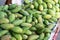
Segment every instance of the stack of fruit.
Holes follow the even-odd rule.
[[[52,30],[52,29],[55,25],[55,23],[56,23],[58,18],[60,18],[60,7],[59,9],[60,5],[60,0],[34,0],[31,2],[28,0],[24,0],[24,3],[21,5],[11,4],[13,5],[8,5],[0,6],[0,40],[48,40],[49,36],[50,38],[50,34]]]

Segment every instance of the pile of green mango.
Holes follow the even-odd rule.
[[[48,40],[50,36],[52,30],[55,25],[55,23],[56,23],[58,18],[60,18],[60,0],[33,0],[31,3],[30,0],[24,0],[24,3],[21,5],[17,5],[15,4],[0,6],[0,40]]]

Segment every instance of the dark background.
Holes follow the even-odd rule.
[[[0,0],[0,5],[4,5],[6,0]],[[56,40],[60,40],[60,31],[59,33]]]

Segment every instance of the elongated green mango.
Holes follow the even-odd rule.
[[[21,6],[17,6],[16,8],[11,10],[11,12],[15,13],[20,11],[21,10]]]
[[[26,22],[26,16],[25,16],[22,18],[23,22]]]
[[[43,19],[41,15],[38,16],[38,21],[39,23],[43,23]]]
[[[16,19],[18,20],[13,21],[13,24],[15,25],[19,25],[24,21],[22,20]]]
[[[44,8],[47,8],[47,5],[44,1],[42,4]]]
[[[56,25],[54,24],[49,24],[48,27],[50,29],[51,29]]]
[[[35,0],[34,2],[34,6],[37,10],[38,8],[38,4]]]
[[[43,11],[43,5],[39,5],[39,10],[42,11]]]
[[[35,23],[39,23],[38,22],[37,18],[34,17],[33,19]]]
[[[48,19],[52,18],[52,16],[48,14],[44,15],[45,20],[46,19]]]
[[[52,8],[53,7],[51,3],[47,3],[48,8]]]
[[[24,0],[25,3],[28,4],[31,2],[28,0]]]
[[[50,24],[48,20],[44,20],[44,22],[47,26],[48,25]]]
[[[29,14],[28,12],[23,9],[22,10],[21,8],[20,13],[26,16],[30,15]]]
[[[42,0],[46,2],[51,2],[53,0]]]
[[[34,26],[37,28],[43,29],[44,28],[44,24],[39,23]]]
[[[23,29],[22,31],[22,28],[18,27],[15,27],[11,29],[13,32],[18,33],[22,33]]]
[[[15,19],[15,15],[14,14],[10,14],[9,19],[10,22],[13,22]]]
[[[51,29],[45,28],[45,31],[43,32],[50,33],[51,31]]]
[[[28,40],[34,40],[38,39],[39,36],[37,35],[32,35],[30,36],[29,36]]]
[[[7,18],[3,18],[1,19],[0,20],[0,24],[5,23],[9,23],[9,20]]]
[[[43,0],[37,0],[38,4],[42,4],[43,2]]]
[[[38,29],[35,27],[31,27],[30,30],[35,31]]]
[[[29,30],[24,30],[25,32],[25,34],[30,35],[33,33]]]
[[[50,15],[55,16],[55,14],[56,14],[54,10],[49,9],[48,12]]]
[[[14,25],[12,24],[1,24],[1,28],[6,29],[10,29],[14,27]]]
[[[41,33],[38,40],[40,40],[44,39],[45,34],[43,33]]]
[[[52,0],[56,3],[58,3],[59,0]]]
[[[28,16],[27,17],[27,22],[30,23],[32,22],[32,15]]]
[[[3,18],[7,16],[8,15],[4,12],[0,12],[0,18]]]
[[[12,33],[12,34],[16,39],[17,40],[22,40],[22,36],[20,34]]]
[[[22,23],[21,26],[31,27],[32,25],[33,24],[27,23]]]
[[[8,10],[9,6],[7,5],[6,4],[3,8],[3,10]]]
[[[7,30],[1,30],[0,33],[0,37],[4,35],[9,31]]]
[[[48,40],[49,36],[50,38],[50,33],[46,33],[46,38],[45,36],[44,40]]]
[[[16,13],[15,16],[16,18],[20,18],[24,16],[18,13]]]
[[[9,4],[9,9],[13,9],[16,8],[17,5],[15,4],[11,4],[10,6]]]

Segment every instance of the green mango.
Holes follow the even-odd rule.
[[[51,32],[51,29],[47,28],[45,28],[44,32],[49,33]]]
[[[42,15],[39,15],[38,17],[38,21],[39,23],[43,23],[43,20]]]
[[[27,18],[26,20],[27,17],[25,16],[22,18],[23,22],[26,22]]]
[[[13,20],[13,24],[15,25],[19,25],[24,22],[22,21],[24,20],[17,19],[14,21]]]
[[[17,7],[17,5],[16,4],[12,4],[10,5],[9,6],[10,11],[11,10]]]
[[[1,37],[7,33],[8,33],[8,30],[1,30],[0,33],[0,37]]]
[[[31,27],[30,30],[35,31],[38,29],[35,27]]]
[[[28,14],[33,14],[31,15],[35,14],[35,11],[27,9],[29,10],[26,10],[30,13]]]
[[[18,33],[22,33],[23,32],[22,28],[18,27],[15,27],[11,29],[13,32]]]
[[[23,39],[28,39],[28,35],[22,35]]]
[[[44,39],[45,34],[43,33],[42,32],[39,36],[39,39],[37,40],[41,40]]]
[[[21,9],[20,12],[22,15],[28,16],[30,14],[28,12],[23,9]]]
[[[58,3],[58,0],[52,0],[56,3]]]
[[[51,19],[47,20],[51,23],[53,23],[55,22]]]
[[[34,16],[33,21],[36,23],[38,23],[37,17],[36,19]]]
[[[44,28],[44,24],[40,23],[39,23],[35,25],[36,28],[43,29]]]
[[[28,30],[25,31],[24,29],[25,32],[24,33],[28,35],[31,35],[32,33],[32,31]]]
[[[1,11],[0,14],[0,18],[3,18],[7,16],[7,14],[6,13]]]
[[[17,18],[22,18],[24,16],[18,13],[16,13],[15,16]]]
[[[9,20],[7,18],[3,18],[1,19],[0,20],[0,24],[7,23],[9,23]]]
[[[45,2],[51,2],[53,0],[42,0]]]
[[[43,0],[37,0],[38,4],[42,4],[43,2]]]
[[[47,7],[50,8],[52,8],[52,4],[51,3],[47,3]]]
[[[43,11],[43,5],[39,5],[39,10],[42,11]]]
[[[37,35],[30,35],[28,39],[29,40],[35,40],[39,38],[39,36]]]
[[[30,6],[31,9],[34,9],[34,5],[32,3]]]
[[[17,40],[22,40],[22,36],[20,34],[12,33],[12,34],[16,39]]]
[[[56,11],[50,9],[49,8],[48,13],[54,17],[56,13],[54,12]]]
[[[28,23],[22,23],[21,26],[28,27],[32,27],[32,24]]]
[[[15,37],[11,37],[11,40],[16,40],[16,38]]]
[[[56,18],[60,18],[60,12],[56,12],[55,16]]]
[[[15,26],[12,24],[1,24],[1,28],[6,29],[8,30],[13,28]]]
[[[60,0],[58,0],[59,5],[60,4]]]
[[[47,5],[44,1],[42,4],[44,8],[47,8]]]
[[[52,23],[53,24],[50,24],[48,25],[48,29],[54,29],[52,28],[56,25]]]
[[[49,36],[50,38],[50,33],[46,33],[46,38],[45,36],[44,40],[48,40]]]
[[[21,10],[21,6],[20,5],[15,8],[11,10],[11,12],[16,13],[20,11]]]
[[[48,20],[44,20],[44,22],[47,26],[48,25],[50,24]]]
[[[3,8],[3,10],[8,10],[9,6],[7,5],[6,4]]]
[[[39,6],[37,2],[35,0],[34,3],[33,2],[35,9],[38,9],[38,5]]]
[[[54,17],[52,17],[51,20],[54,20],[52,21],[57,22],[57,19]]]
[[[59,12],[59,7],[57,6],[55,7],[57,12]]]
[[[27,17],[27,23],[31,23],[32,21],[32,14],[28,16]]]
[[[9,19],[10,22],[13,22],[15,19],[15,15],[14,14],[10,14]]]
[[[25,3],[28,4],[31,2],[28,0],[24,0]]]
[[[52,16],[48,14],[44,15],[45,20],[46,19],[48,19],[52,18]]]

